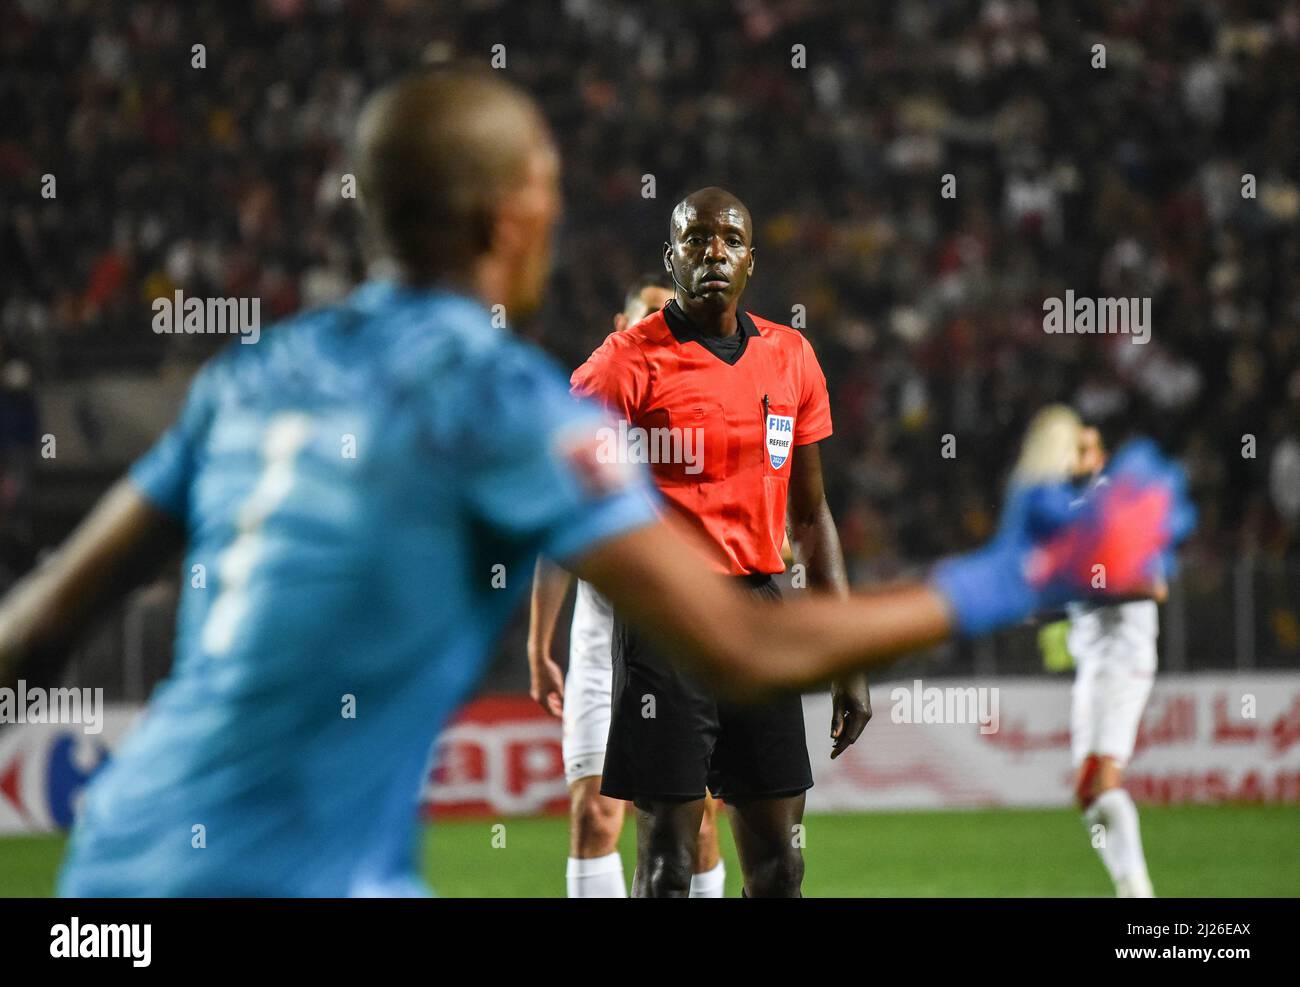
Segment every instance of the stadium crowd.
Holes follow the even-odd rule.
[[[357,203],[342,194],[349,136],[366,92],[402,69],[451,57],[497,58],[541,99],[564,151],[567,208],[548,307],[527,330],[571,366],[599,343],[629,282],[657,267],[672,202],[698,185],[724,184],[748,202],[756,221],[757,266],[746,307],[805,328],[829,377],[837,434],[825,446],[829,492],[855,576],[889,576],[922,559],[969,546],[987,536],[1013,437],[1042,402],[1066,399],[1116,432],[1151,433],[1187,463],[1202,523],[1185,556],[1206,573],[1241,555],[1300,555],[1300,107],[1274,94],[1300,92],[1300,2],[1050,3],[998,0],[865,4],[816,0],[714,0],[688,5],[581,0],[513,5],[492,1],[267,0],[258,3],[16,0],[6,16],[0,84],[0,510],[28,478],[37,433],[32,400],[46,382],[198,361],[221,340],[153,335],[150,300],[173,293],[261,298],[262,322],[343,296],[372,263],[356,249]],[[1044,333],[1042,301],[1070,290],[1079,296],[1152,298],[1152,339]]]

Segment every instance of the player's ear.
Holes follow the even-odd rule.
[[[502,248],[511,255],[517,251],[522,240],[520,228],[508,209],[478,208],[465,221],[469,248],[478,256]]]
[[[626,329],[629,323],[628,317],[624,313],[620,312],[615,315],[613,319],[614,331],[617,332],[621,332]]]
[[[675,276],[671,261],[672,246],[670,242],[664,241],[663,262],[665,271]]]
[[[752,275],[754,268],[756,249],[752,245],[749,249],[749,260],[747,270],[747,277]]]
[[[480,197],[475,199],[461,222],[469,232],[470,241],[474,248],[483,252],[488,252],[504,243],[513,242],[519,235],[513,199],[506,197],[493,201],[486,201]]]

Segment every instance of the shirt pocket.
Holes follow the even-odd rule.
[[[667,435],[652,439],[658,448],[660,461],[655,467],[657,477],[666,482],[690,484],[720,480],[727,475],[730,433],[722,405],[714,401],[702,400],[669,412]],[[661,462],[666,458],[672,461]]]

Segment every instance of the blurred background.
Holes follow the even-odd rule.
[[[565,151],[567,207],[548,307],[526,330],[572,367],[601,342],[631,280],[657,268],[671,204],[692,188],[716,182],[735,190],[755,215],[758,264],[746,307],[785,323],[798,305],[829,380],[837,432],[824,446],[828,490],[855,582],[889,578],[988,536],[1003,475],[1028,416],[1043,403],[1063,399],[1118,433],[1152,434],[1187,465],[1201,518],[1165,619],[1165,667],[1295,666],[1300,660],[1300,103],[1300,3],[1238,2],[1036,4],[1025,0],[914,3],[706,2],[687,6],[608,2],[86,2],[10,3],[0,73],[0,243],[0,587],[64,536],[95,498],[168,423],[194,369],[223,339],[152,334],[150,301],[173,294],[260,297],[264,321],[342,297],[368,270],[354,201],[338,195],[357,109],[372,87],[413,65],[505,47],[506,71],[540,97]],[[1042,331],[1042,300],[1071,288],[1079,296],[1151,297],[1153,341],[1137,346],[1124,336],[1049,336]],[[1011,636],[948,656],[954,670],[1034,660]],[[518,686],[525,667],[514,635],[493,682]],[[133,699],[169,658],[151,651],[123,689]],[[57,199],[34,196],[44,173],[57,177]],[[806,46],[808,68],[791,69],[791,46]],[[57,456],[41,458],[41,435],[56,435]],[[956,176],[956,198],[938,195],[942,175]],[[192,68],[191,44],[206,46],[206,68]],[[940,458],[943,435],[956,437],[956,459]],[[1096,43],[1106,44],[1106,69],[1091,67]],[[643,198],[643,175],[655,176],[656,197]],[[1256,197],[1242,197],[1245,174],[1256,177]]]
[[[567,207],[548,306],[525,331],[573,367],[602,341],[631,281],[657,268],[672,203],[698,185],[723,184],[745,199],[755,218],[758,262],[745,307],[784,323],[800,305],[832,392],[836,435],[822,445],[828,491],[855,583],[913,574],[927,561],[986,539],[1023,424],[1042,403],[1065,400],[1116,434],[1149,433],[1186,465],[1201,519],[1162,613],[1161,668],[1178,673],[1295,669],[1300,663],[1300,38],[1300,3],[1283,0],[1133,0],[1129,2],[708,0],[693,3],[296,0],[193,2],[11,0],[0,48],[0,590],[65,535],[95,499],[170,421],[194,368],[223,340],[152,333],[150,301],[171,294],[260,297],[263,321],[340,298],[371,269],[354,204],[338,195],[358,106],[375,85],[420,64],[505,50],[506,73],[538,95],[563,147]],[[168,665],[174,588],[164,581],[139,593],[76,658],[72,678],[103,684],[110,699],[139,703]],[[1045,335],[1042,301],[1070,289],[1078,295],[1152,298],[1153,337]],[[926,674],[1043,676],[1032,629],[933,653]],[[527,688],[521,619],[507,637],[485,691],[517,693]],[[39,197],[44,174],[57,177],[57,198]],[[956,197],[939,195],[943,175],[956,176]],[[955,436],[956,459],[941,458],[943,436]],[[57,436],[57,456],[41,456],[44,435]],[[205,45],[206,67],[193,68],[192,45]],[[806,69],[791,66],[795,45],[806,46]]]

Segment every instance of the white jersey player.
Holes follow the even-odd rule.
[[[1132,755],[1141,717],[1152,687],[1157,660],[1158,611],[1153,598],[1101,606],[1078,603],[1068,606],[1069,629],[1065,644],[1077,667],[1072,694],[1071,729],[1072,759],[1076,772],[1076,796],[1096,847],[1120,897],[1153,897],[1153,891],[1143,851],[1136,807],[1123,785],[1123,769]],[[1092,485],[1106,483],[1101,471],[1107,457],[1098,429],[1084,426],[1079,432],[1076,479],[1092,478]],[[1163,586],[1153,588],[1153,595],[1163,598]]]
[[[573,579],[568,572],[539,557],[532,592],[528,646],[532,695],[546,711],[563,719],[563,757],[570,794],[570,847],[566,873],[568,897],[627,897],[626,882],[618,846],[626,802],[600,794],[613,691],[612,639],[613,617],[610,603],[589,584],[578,580],[570,636],[568,672],[563,674],[551,655],[556,621]],[[723,897],[726,870],[719,853],[716,828],[716,803],[709,799],[701,827],[690,889],[690,897]],[[614,318],[615,331],[621,331],[667,303],[673,297],[671,291],[649,280],[630,291],[623,311]]]
[[[570,785],[582,778],[598,777],[602,774],[604,754],[610,719],[610,701],[612,690],[612,632],[613,616],[611,603],[589,584],[578,580],[570,633],[569,665],[565,676],[563,714],[563,751],[566,780]]]

